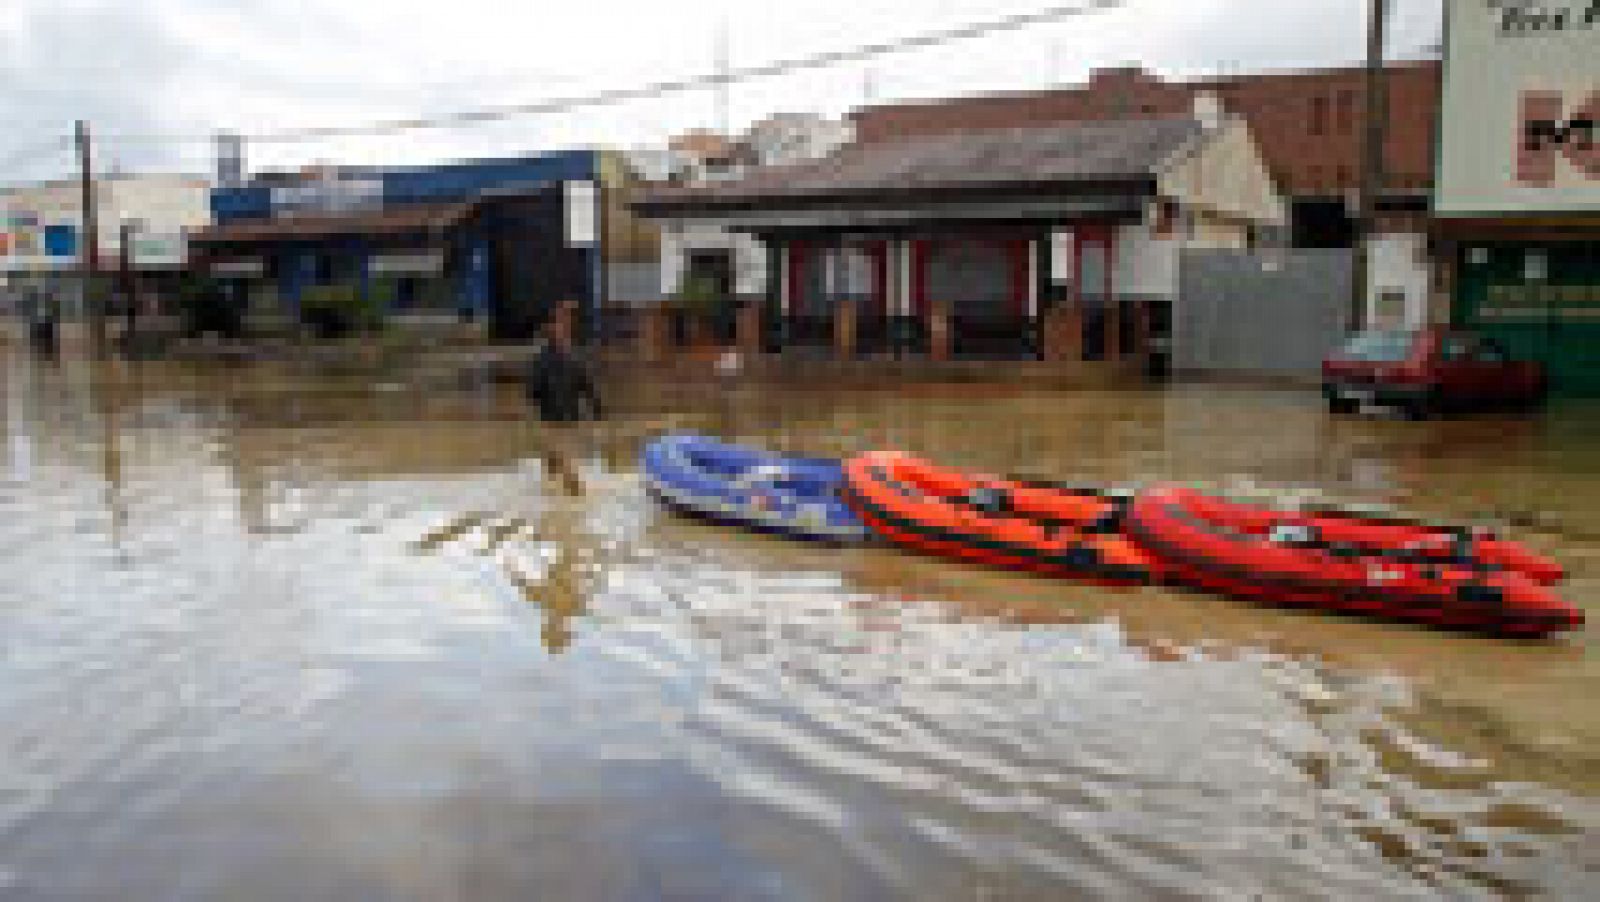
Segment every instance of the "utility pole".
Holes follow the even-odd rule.
[[[76,120],[74,133],[80,166],[80,280],[84,309],[89,321],[92,352],[96,358],[105,358],[107,351],[107,339],[103,308],[100,302],[96,277],[98,269],[98,218],[92,164],[92,149],[89,123],[84,120]]]
[[[1385,52],[1388,0],[1370,0],[1364,81],[1365,93],[1362,156],[1358,205],[1355,227],[1354,269],[1349,323],[1351,332],[1360,330],[1365,324],[1368,286],[1371,265],[1369,243],[1375,224],[1377,202],[1385,183],[1386,143],[1388,111]]]
[[[125,353],[131,353],[131,341],[136,331],[138,284],[135,261],[132,246],[136,229],[134,221],[123,219],[119,225],[119,241],[118,245],[119,263],[119,291],[124,302],[125,332]]]

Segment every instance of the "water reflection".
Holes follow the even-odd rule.
[[[1558,643],[1514,644],[1398,626],[1284,612],[1156,589],[1107,591],[968,568],[879,549],[829,550],[748,536],[674,519],[650,505],[632,468],[640,441],[661,428],[699,428],[807,453],[843,453],[886,444],[989,470],[1117,481],[1157,478],[1306,485],[1456,516],[1522,514],[1523,535],[1573,566],[1572,597],[1592,610],[1600,589],[1593,409],[1559,407],[1543,420],[1416,423],[1327,419],[1311,396],[1239,390],[1065,394],[967,385],[911,392],[735,389],[707,407],[685,386],[616,386],[618,422],[551,429],[528,421],[516,394],[444,373],[391,374],[380,384],[265,367],[47,365],[12,355],[4,360],[7,478],[0,490],[0,724],[0,896],[86,898],[972,898],[1581,895],[1596,871],[1600,675],[1588,632]]]

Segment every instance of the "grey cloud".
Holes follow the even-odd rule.
[[[0,158],[55,136],[70,134],[73,119],[88,119],[96,129],[111,132],[143,132],[159,128],[165,119],[158,100],[180,71],[183,48],[159,17],[149,14],[138,5],[113,2],[90,5],[34,5],[22,14],[21,27],[0,37],[0,122],[9,124],[0,136]],[[116,161],[128,167],[157,166],[169,162],[163,149],[154,147],[126,148]],[[57,175],[71,161],[64,157],[24,170],[0,173],[0,179]]]

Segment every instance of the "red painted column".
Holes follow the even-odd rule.
[[[806,245],[804,241],[794,240],[788,243],[787,290],[786,294],[788,303],[783,315],[792,317],[803,307],[802,300],[803,275],[806,251]]]
[[[1013,317],[1022,318],[1027,315],[1027,301],[1029,289],[1029,248],[1027,239],[1010,239],[1006,243],[1011,265],[1010,312]]]
[[[888,254],[889,244],[885,241],[873,242],[870,248],[872,267],[872,301],[871,308],[875,316],[882,317],[888,315]]]
[[[914,239],[911,243],[910,279],[911,285],[912,309],[917,316],[926,318],[929,312],[926,278],[926,267],[928,252],[928,243],[926,239]]]

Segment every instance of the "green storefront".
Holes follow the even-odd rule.
[[[1600,240],[1478,241],[1467,239],[1456,243],[1454,308],[1452,312],[1455,323],[1501,340],[1516,356],[1543,361],[1548,366],[1553,393],[1571,396],[1600,396]]]
[[[1600,397],[1600,133],[1600,0],[1549,0],[1539,3],[1505,3],[1476,0],[1444,0],[1444,57],[1436,135],[1436,166],[1432,212],[1437,263],[1449,272],[1452,323],[1497,337],[1516,355],[1546,363],[1553,395]]]

